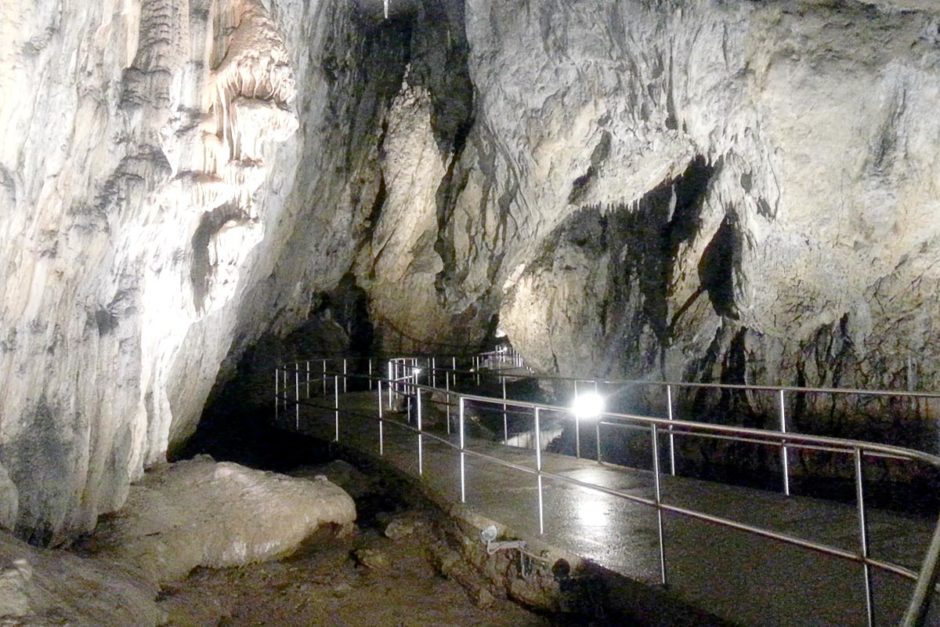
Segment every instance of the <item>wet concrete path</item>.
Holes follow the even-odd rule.
[[[666,511],[664,529],[668,590],[689,604],[736,623],[750,625],[864,625],[866,621],[863,570],[860,564]],[[466,457],[466,508],[506,527],[518,538],[557,547],[636,581],[658,586],[661,579],[656,509],[552,478],[543,479],[544,535],[539,535],[537,476],[468,453]],[[738,487],[679,477],[662,476],[662,501],[855,552],[859,551],[858,513],[854,505]],[[868,510],[870,556],[917,571],[931,535],[934,521],[885,511]],[[544,471],[652,499],[654,490],[653,473],[543,452]],[[458,444],[456,435],[446,435],[440,426],[423,438],[421,480],[426,491],[446,510],[460,501],[459,451],[432,436]],[[339,442],[361,453],[379,458],[379,431],[375,392],[340,395]],[[418,435],[402,426],[405,414],[385,412],[383,461],[410,476],[419,478]],[[875,625],[896,625],[902,617],[914,584],[896,575],[873,569]],[[505,446],[497,442],[467,438],[467,448],[535,471],[534,450]],[[299,422],[301,432],[331,441],[336,435],[334,411],[304,406]],[[297,421],[294,411],[281,412],[280,426],[295,430]],[[934,603],[929,624],[940,624]]]

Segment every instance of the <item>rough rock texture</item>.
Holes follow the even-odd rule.
[[[550,190],[535,189],[529,200],[546,219],[536,257],[525,266],[503,306],[500,319],[516,345],[538,366],[569,372],[591,363],[601,372],[679,377],[720,376],[740,363],[748,380],[879,385],[905,384],[908,356],[925,365],[932,362],[930,324],[937,305],[928,288],[936,246],[937,123],[928,112],[940,86],[936,15],[889,12],[860,4],[775,3],[766,7],[749,3],[690,3],[671,11],[645,10],[630,2],[608,10],[599,3],[582,3],[568,14],[563,35],[545,22],[564,13],[560,5],[535,13],[467,21],[498,44],[494,53],[507,62],[529,53],[510,79],[497,63],[487,63],[485,81],[499,87],[490,117],[503,121],[500,138],[515,149],[512,158]],[[577,71],[578,77],[542,94],[523,86],[549,84],[549,74]],[[493,37],[494,23],[515,33],[512,37]],[[539,128],[519,122],[541,118]],[[598,22],[610,27],[598,34]]]
[[[17,517],[19,500],[17,488],[2,465],[0,465],[0,528],[10,530],[14,529]]]
[[[142,580],[119,565],[107,561],[81,558],[60,550],[44,550],[35,548],[5,532],[0,532],[0,625],[50,625],[54,624],[139,626],[165,624],[166,616],[155,600],[158,590],[155,584]]]
[[[98,515],[121,506],[131,482],[192,433],[218,373],[228,377],[244,349],[260,337],[284,336],[302,326],[327,336],[374,326],[377,345],[392,350],[475,347],[500,325],[532,364],[541,369],[637,376],[936,388],[938,228],[940,123],[933,112],[940,93],[940,11],[931,0],[725,1],[395,0],[385,21],[380,0],[110,0],[82,6],[21,0],[0,6],[0,91],[0,185],[0,460],[18,491],[17,531],[36,542],[55,543],[92,527]],[[362,293],[367,305],[348,318],[328,295]]]
[[[221,362],[237,337],[236,349],[268,328],[270,302],[281,302],[284,321],[276,331],[304,319],[316,303],[313,291],[335,287],[355,256],[349,232],[361,228],[362,216],[347,209],[363,187],[368,208],[378,181],[347,181],[369,152],[357,146],[368,135],[387,80],[397,88],[396,72],[379,71],[389,60],[401,67],[395,28],[377,29],[382,4],[244,0],[109,1],[79,7],[48,1],[4,3],[0,11],[0,90],[0,128],[5,139],[0,155],[0,265],[5,275],[0,287],[0,459],[19,491],[17,532],[37,543],[56,543],[92,527],[99,513],[116,510],[126,498],[129,483],[192,433]],[[280,283],[272,267],[282,251],[300,247],[308,254],[290,262],[289,285]],[[363,87],[366,69],[379,80]]]
[[[153,582],[173,581],[184,577],[196,566],[231,567],[282,557],[293,552],[320,527],[333,525],[342,530],[351,527],[356,518],[355,503],[347,493],[321,476],[312,481],[250,469],[231,463],[216,463],[204,456],[192,460],[164,466],[149,472],[141,483],[132,486],[126,506],[117,514],[100,525],[93,540],[95,553],[131,567]]]

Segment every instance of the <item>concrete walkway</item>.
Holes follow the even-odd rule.
[[[685,602],[727,620],[744,625],[865,625],[865,602],[862,566],[856,563],[667,512],[664,523],[668,589]],[[466,455],[467,505],[475,513],[503,524],[522,538],[558,547],[636,581],[658,587],[660,573],[656,511],[651,507],[553,479],[544,479],[545,534],[539,535],[536,476],[472,455]],[[786,497],[774,493],[690,479],[662,476],[663,501],[852,551],[859,550],[858,513],[854,506],[804,497]],[[933,521],[884,511],[869,510],[870,556],[918,570],[933,528]],[[542,467],[552,473],[651,498],[653,494],[652,473],[545,452]],[[340,442],[361,453],[379,457],[379,434],[375,393],[352,393],[340,396]],[[423,484],[445,505],[460,502],[459,451],[430,437],[423,437]],[[876,625],[896,625],[903,616],[913,585],[907,580],[874,568],[873,582]],[[410,476],[418,477],[418,448],[416,434],[395,424],[405,419],[401,413],[386,414],[383,460]],[[468,438],[466,448],[535,469],[534,451]],[[304,408],[300,420],[301,432],[327,440],[335,439],[334,411]],[[295,415],[293,408],[281,417],[281,426],[295,429]],[[929,624],[940,624],[935,601]]]

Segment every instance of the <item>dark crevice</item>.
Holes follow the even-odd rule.
[[[715,169],[698,156],[678,178],[665,182],[642,198],[632,212],[627,206],[612,215],[615,232],[622,234],[620,250],[627,248],[616,274],[626,283],[633,281],[643,295],[642,304],[643,317],[663,346],[668,346],[672,329],[668,309],[675,259],[681,245],[695,237],[701,226],[701,208]]]
[[[209,248],[212,238],[216,234],[229,222],[243,223],[249,218],[240,207],[234,204],[226,204],[204,213],[191,241],[192,251],[192,259],[190,274],[194,303],[197,311],[203,311],[211,280],[213,269],[210,261]]]
[[[733,265],[737,236],[735,226],[734,214],[728,213],[705,250],[699,263],[698,270],[701,288],[705,290],[716,313],[721,316],[726,316],[733,319],[738,319],[734,298],[733,279]]]
[[[573,181],[571,190],[568,197],[568,204],[577,204],[589,191],[599,169],[603,163],[609,156],[611,145],[611,135],[608,131],[604,131],[601,138],[592,153],[590,160],[590,164],[585,174],[578,177]]]

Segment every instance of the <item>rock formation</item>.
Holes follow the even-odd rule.
[[[499,324],[533,365],[546,370],[632,376],[936,388],[937,257],[940,123],[933,113],[940,91],[940,11],[931,0],[646,1],[391,0],[387,20],[381,0],[108,0],[77,8],[46,0],[0,6],[0,214],[0,291],[0,462],[16,489],[2,490],[0,521],[15,514],[18,533],[40,543],[62,542],[125,502],[129,483],[191,434],[218,374],[228,376],[242,351],[264,334],[282,337],[305,324],[322,329],[362,324],[335,311],[337,287],[363,294],[379,347],[406,350],[478,346]]]
[[[215,463],[209,458],[197,458],[160,467],[147,475],[144,481],[133,486],[127,504],[121,513],[100,527],[95,536],[95,552],[128,566],[141,573],[146,580],[159,583],[183,578],[196,566],[223,568],[279,558],[288,555],[319,528],[331,525],[341,530],[351,528],[356,518],[356,508],[351,496],[322,476],[310,480],[254,470],[232,463]]]
[[[321,475],[304,480],[251,469],[231,463],[216,463],[204,456],[183,462],[161,465],[147,473],[145,480],[133,486],[124,509],[81,541],[81,556],[65,550],[35,548],[0,531],[0,624],[161,625],[167,622],[166,613],[158,603],[162,584],[182,579],[197,566],[220,568],[241,566],[282,557],[293,552],[320,527],[332,526],[341,531],[352,527],[357,515],[351,496]]]
[[[158,586],[152,582],[144,580],[121,565],[109,561],[84,558],[64,551],[35,548],[5,532],[0,532],[0,621],[5,625],[41,625],[62,624],[85,625],[158,625],[166,623],[166,614],[157,603]]]

